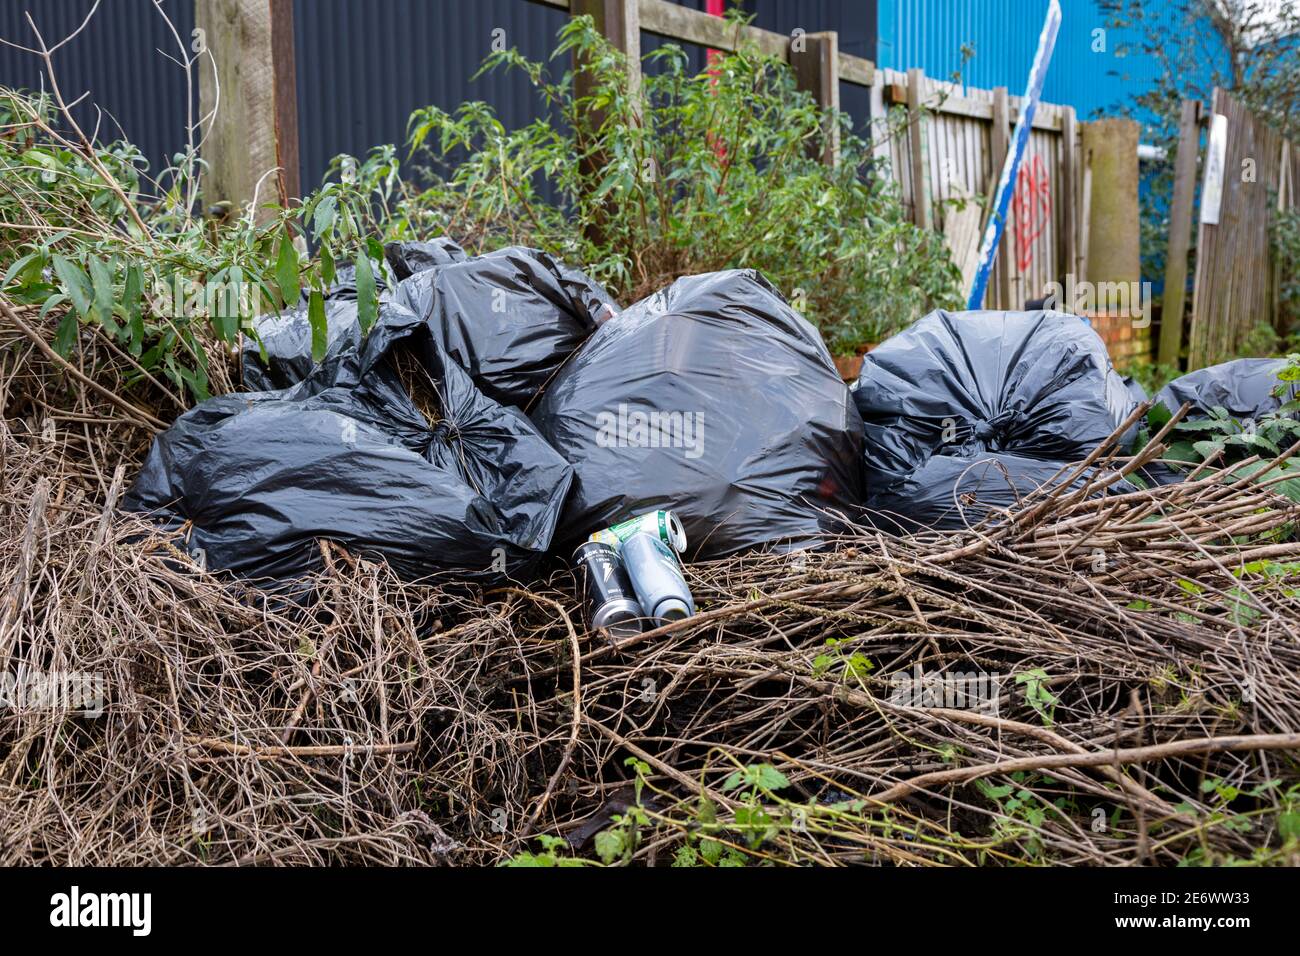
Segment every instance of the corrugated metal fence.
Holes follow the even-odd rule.
[[[528,124],[539,115],[538,101],[525,76],[516,71],[496,71],[471,80],[491,51],[495,30],[502,30],[505,46],[515,46],[530,59],[546,61],[555,45],[555,35],[567,18],[561,10],[523,0],[473,0],[469,2],[430,2],[426,0],[294,0],[295,51],[298,74],[299,141],[303,189],[313,188],[333,158],[343,152],[361,157],[375,144],[403,143],[408,119],[413,110],[432,104],[451,110],[464,101],[481,100],[492,105],[508,129]]]
[[[891,69],[924,68],[929,75],[946,79],[960,69],[962,82],[976,88],[1021,85],[1032,61],[1048,0],[878,0],[879,18],[878,66]],[[1143,49],[1147,41],[1142,29],[1113,27],[1095,0],[1068,0],[1064,2],[1061,32],[1042,95],[1046,101],[1073,106],[1082,119],[1115,112],[1117,105],[1134,103],[1134,95],[1152,90],[1165,68],[1160,58]],[[1213,31],[1199,31],[1205,38],[1197,76],[1183,78],[1196,84],[1208,99],[1217,72],[1231,75],[1230,58]],[[1177,38],[1187,33],[1184,5],[1172,0],[1142,0],[1144,14],[1167,26],[1169,36]],[[962,46],[973,48],[974,56],[963,65]]]
[[[130,139],[148,159],[154,176],[186,143],[186,90],[184,70],[158,51],[179,58],[182,54],[167,22],[170,18],[188,55],[194,27],[194,0],[162,0],[163,17],[150,0],[110,0],[102,4],[87,28],[54,54],[55,74],[64,97],[70,102],[89,90],[90,96],[76,109],[77,121],[89,133],[99,124],[101,140]],[[49,45],[74,32],[94,5],[92,0],[3,0],[0,4],[0,38],[32,48],[36,41],[26,17],[28,13]],[[0,43],[0,85],[31,90],[50,89],[39,58]],[[197,76],[193,102],[197,106]]]
[[[509,129],[525,124],[540,116],[539,100],[522,73],[499,71],[471,80],[490,51],[495,29],[504,31],[504,41],[534,60],[548,60],[567,14],[549,5],[521,0],[294,0],[301,182],[306,190],[318,183],[331,160],[342,152],[362,157],[373,145],[404,142],[407,119],[413,110],[433,103],[448,110],[470,99],[490,103]],[[94,103],[106,112],[103,128],[111,138],[123,135],[139,146],[155,170],[185,144],[186,101],[183,71],[158,51],[177,55],[175,40],[151,0],[104,0],[87,29],[55,56],[59,82],[70,98],[91,91],[78,116],[95,125]],[[757,26],[786,34],[795,28],[839,31],[841,51],[871,59],[875,41],[875,4],[869,0],[747,0]],[[94,0],[5,0],[0,5],[0,38],[29,45],[32,36],[23,14],[28,10],[49,41],[73,32],[92,7]],[[43,70],[36,58],[0,44],[0,85],[40,90]],[[194,26],[194,0],[163,0],[161,5],[188,48]],[[870,105],[867,89],[846,83],[841,84],[842,107],[865,126]],[[704,49],[685,45],[696,70],[705,65]],[[649,53],[666,41],[645,33],[642,50]],[[679,0],[685,6],[703,10],[705,0]]]

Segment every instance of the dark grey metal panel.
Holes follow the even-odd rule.
[[[408,117],[415,109],[433,104],[450,111],[468,99],[490,103],[507,129],[524,125],[542,114],[539,99],[522,73],[497,71],[471,80],[491,51],[495,30],[504,30],[505,46],[514,46],[531,59],[548,60],[567,16],[560,9],[520,0],[295,0],[295,29],[303,189],[308,191],[318,185],[331,160],[342,152],[362,157],[371,146],[386,143],[403,144]],[[567,59],[553,61],[557,76],[567,68]]]
[[[678,41],[674,41],[643,31],[640,38],[643,56],[670,44],[676,44],[687,54],[687,72],[697,73],[705,69],[707,62],[707,51],[703,47]],[[680,5],[703,12],[707,8],[706,0],[673,0]],[[646,69],[653,71],[656,65],[646,63]]]
[[[839,51],[875,62],[876,56],[876,0],[746,0],[744,8],[755,15],[753,26],[788,35],[798,28],[808,32],[837,31]],[[856,130],[863,134],[870,119],[870,94],[867,88],[856,84],[840,83],[841,110],[853,117]]]
[[[470,80],[490,51],[494,29],[504,30],[506,46],[515,46],[530,59],[548,61],[567,15],[561,10],[524,0],[294,0],[303,188],[315,188],[333,158],[343,152],[361,157],[374,144],[404,142],[407,121],[412,110],[432,104],[451,110],[467,99],[490,102],[507,128],[522,126],[543,114],[537,96],[521,74],[498,72]],[[762,28],[788,33],[795,28],[839,31],[842,51],[874,59],[875,45],[875,0],[750,0],[746,5]],[[869,117],[869,97],[866,88],[841,84],[842,106],[861,127]],[[693,69],[704,69],[704,49],[685,44]],[[666,41],[643,32],[642,50],[649,53]],[[567,57],[552,62],[556,76],[568,67]],[[705,0],[678,0],[693,9],[705,9]]]
[[[185,146],[186,90],[184,71],[157,51],[180,57],[174,37],[150,0],[105,0],[82,33],[54,54],[55,75],[65,99],[72,101],[89,89],[91,95],[76,109],[77,121],[90,135],[97,121],[96,104],[103,112],[100,140],[129,139],[143,151],[154,174]],[[28,11],[48,45],[74,32],[93,6],[92,0],[0,0],[0,37],[32,48],[35,39],[24,15]],[[37,90],[50,87],[39,59],[0,43],[0,85]],[[194,0],[164,0],[162,7],[175,26],[188,52],[194,26]],[[197,101],[197,74],[194,93]]]
[[[874,61],[876,49],[876,0],[744,0],[742,7],[746,13],[753,15],[752,26],[790,36],[796,28],[807,32],[837,31],[840,51]],[[841,109],[852,117],[857,130],[864,135],[870,118],[870,93],[866,87],[848,83],[840,83]],[[705,49],[689,44],[679,44],[690,54],[690,68],[698,72],[706,66]],[[642,52],[649,52],[670,41],[642,32]],[[673,0],[680,5],[703,11],[707,8],[706,0]],[[728,7],[737,5],[729,0]]]
[[[294,0],[302,184],[305,191],[316,187],[332,158],[341,153],[363,156],[372,145],[403,142],[410,112],[431,103],[450,110],[469,99],[490,102],[507,128],[522,126],[541,115],[542,106],[524,76],[500,71],[471,80],[490,51],[495,29],[503,30],[506,46],[516,46],[531,59],[548,60],[567,16],[562,10],[525,0]],[[106,112],[102,134],[111,139],[123,133],[141,148],[155,171],[185,143],[186,102],[183,71],[157,51],[175,52],[175,42],[150,0],[105,0],[85,31],[55,55],[59,81],[69,99],[91,89],[92,95],[79,111],[79,119],[94,127],[93,101]],[[875,0],[746,0],[758,26],[786,34],[795,28],[838,31],[842,50],[872,58],[875,40]],[[29,9],[48,41],[74,31],[94,3],[90,0],[0,0],[0,37],[30,45],[31,34],[22,13]],[[40,62],[28,55],[0,45],[0,84],[38,89],[42,83]],[[163,7],[188,47],[194,25],[194,0],[163,0]],[[868,115],[866,90],[842,83],[842,105],[861,125]],[[705,66],[704,49],[686,45],[694,70]],[[665,41],[643,32],[643,51],[649,52]],[[564,58],[552,62],[557,76],[569,66]],[[705,0],[679,0],[685,5],[703,10]]]

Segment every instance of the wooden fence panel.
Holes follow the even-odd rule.
[[[1044,297],[1049,283],[1063,282],[1072,265],[1066,261],[1070,250],[1079,248],[1078,225],[1087,219],[1079,214],[1073,175],[1067,174],[1065,128],[1074,129],[1063,107],[1040,103],[1017,183],[1017,191],[1003,240],[1003,250],[994,266],[986,307],[1022,309],[1028,301]],[[925,168],[933,222],[941,226],[951,202],[962,198],[979,203],[990,196],[1001,169],[994,152],[994,91],[957,88],[944,82],[924,77],[921,102],[936,112],[925,123]],[[876,155],[888,158],[890,171],[915,222],[915,177],[911,130],[879,144]],[[880,112],[907,99],[909,74],[878,68],[874,101]],[[1069,151],[1069,173],[1079,169],[1080,158],[1076,144]],[[1019,98],[1008,98],[1010,122],[1018,116]],[[960,261],[961,249],[953,251]]]
[[[1275,216],[1283,157],[1283,138],[1224,90],[1214,90],[1211,122],[1215,113],[1227,118],[1226,152],[1221,172],[1222,188],[1217,220],[1208,222],[1203,208],[1199,228],[1188,368],[1196,369],[1232,358],[1254,327],[1273,323],[1276,275],[1270,239],[1270,225]],[[1206,162],[1207,177],[1214,175],[1215,163]],[[1292,190],[1287,204],[1294,209],[1297,204]],[[1293,143],[1287,151],[1294,154],[1297,149]],[[1207,191],[1202,189],[1202,206]]]

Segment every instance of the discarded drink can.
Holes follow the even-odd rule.
[[[674,512],[667,510],[659,510],[624,521],[591,535],[589,540],[607,543],[617,548],[634,534],[644,532],[657,537],[679,554],[685,552],[687,541],[684,528]]]
[[[646,531],[633,534],[622,542],[620,553],[644,615],[660,623],[669,623],[695,615],[695,606],[676,555],[662,539]]]
[[[618,551],[613,546],[603,542],[588,541],[575,550],[573,560],[581,590],[585,595],[591,629],[606,629],[615,639],[642,633],[642,609]]]

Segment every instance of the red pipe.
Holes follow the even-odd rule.
[[[706,0],[705,12],[711,16],[723,17],[725,9],[725,0]],[[725,161],[726,153],[726,146],[719,139],[714,142],[715,153],[720,161]],[[710,48],[706,54],[707,62],[711,67],[715,60],[721,57],[721,51]],[[716,72],[710,69],[713,84],[716,88],[718,76]]]

